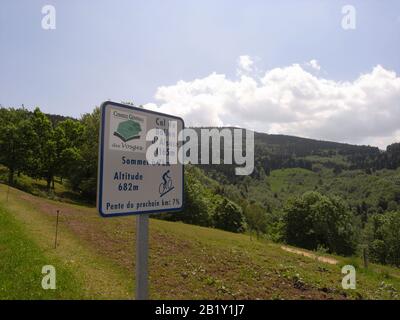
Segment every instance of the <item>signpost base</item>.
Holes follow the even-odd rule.
[[[148,242],[149,220],[149,214],[141,214],[136,216],[136,300],[148,300],[148,248],[149,240]]]

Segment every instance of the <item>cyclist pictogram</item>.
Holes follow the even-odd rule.
[[[162,178],[163,182],[159,185],[159,189],[160,197],[162,197],[170,191],[174,189],[172,178],[169,176],[170,170],[167,170],[162,176]]]

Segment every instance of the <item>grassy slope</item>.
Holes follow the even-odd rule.
[[[361,261],[334,257],[339,261],[339,265],[331,265],[285,251],[277,244],[251,239],[246,235],[230,233],[212,229],[152,219],[150,225],[150,274],[151,298],[172,299],[202,299],[288,299],[399,298],[400,286],[400,270],[388,267],[373,265],[367,270],[360,269]],[[0,203],[23,227],[29,235],[42,250],[46,260],[58,265],[58,261],[73,274],[77,282],[82,284],[82,294],[87,298],[132,298],[134,276],[135,218],[131,217],[103,219],[96,214],[95,209],[43,199],[12,189],[8,203],[5,202],[5,186],[0,184]],[[357,269],[357,290],[344,291],[341,287],[341,266],[352,263]],[[57,250],[51,249],[54,239],[54,225],[55,213],[57,209],[61,210],[60,229],[60,243]]]
[[[0,299],[33,299],[68,299],[81,297],[81,285],[59,259],[48,260],[45,254],[29,237],[23,227],[9,214],[0,206],[0,264],[1,268],[0,279]],[[58,290],[43,290],[41,284],[43,275],[41,267],[50,264],[56,267],[56,277],[58,280]]]
[[[104,298],[108,299],[129,298],[131,290],[129,286],[122,285],[124,278],[121,270],[110,267],[109,262],[94,253],[94,251],[82,245],[80,240],[67,230],[63,224],[64,219],[61,215],[60,221],[59,234],[59,246],[55,251],[54,247],[55,225],[56,211],[46,214],[38,210],[29,200],[36,198],[15,189],[11,189],[8,203],[6,200],[6,187],[0,184],[0,204],[13,219],[19,221],[19,228],[22,228],[39,249],[47,264],[55,265],[58,274],[59,267],[67,270],[74,275],[74,281],[79,284],[80,295],[71,296],[74,298],[82,298],[97,299]],[[63,286],[67,286],[67,281],[63,282],[63,278],[57,277],[57,283],[58,287],[57,291],[63,291]],[[61,292],[59,297],[66,297],[70,298],[67,293]],[[30,298],[40,298],[40,295],[35,294]],[[32,259],[27,256],[27,260]]]

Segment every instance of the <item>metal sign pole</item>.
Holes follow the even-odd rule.
[[[137,215],[136,222],[136,300],[148,300],[148,249],[149,243],[148,239],[149,227],[149,214],[141,214]]]

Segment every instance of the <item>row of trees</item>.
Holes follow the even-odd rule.
[[[24,173],[34,178],[46,180],[48,190],[54,187],[54,180],[56,176],[62,178],[67,177],[73,189],[79,190],[93,198],[95,194],[97,157],[98,108],[91,114],[84,115],[80,121],[69,119],[54,122],[37,107],[32,113],[25,109],[0,108],[0,163],[9,169],[8,180],[9,184],[14,184],[16,174]]]
[[[285,206],[283,218],[283,239],[290,244],[313,250],[324,248],[329,252],[344,255],[352,255],[366,247],[370,261],[385,264],[400,266],[400,212],[391,211],[383,213],[371,215],[363,228],[361,227],[362,221],[352,214],[346,203],[338,197],[328,197],[316,192],[306,192],[306,193],[289,201]]]
[[[13,186],[16,174],[23,173],[33,178],[46,180],[48,192],[54,187],[55,176],[69,184],[71,189],[81,194],[84,199],[93,202],[95,201],[97,184],[98,136],[100,121],[100,113],[98,107],[91,114],[85,114],[80,120],[64,119],[44,114],[38,108],[31,112],[25,109],[10,109],[0,108],[0,163],[9,169],[9,184]],[[243,232],[245,228],[245,221],[242,208],[225,197],[217,194],[213,194],[210,189],[205,188],[195,177],[200,173],[193,168],[187,170],[185,185],[186,208],[181,214],[164,215],[166,219],[173,220],[177,219],[188,223],[214,227],[233,232]]]

